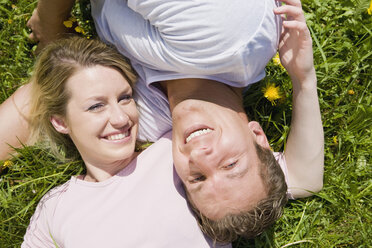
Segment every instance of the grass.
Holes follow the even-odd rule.
[[[233,245],[240,248],[259,247],[372,247],[371,198],[371,159],[372,143],[371,134],[372,112],[371,102],[372,64],[372,16],[367,13],[369,0],[347,0],[341,1],[303,0],[303,5],[314,42],[314,56],[317,72],[320,103],[325,134],[325,169],[324,188],[319,194],[308,198],[289,202],[286,207],[284,216],[269,230],[253,240],[239,240]],[[0,247],[19,247],[31,216],[40,198],[51,188],[69,179],[71,175],[80,173],[82,169],[81,162],[69,163],[62,163],[45,151],[36,147],[27,147],[18,150],[20,155],[9,161],[0,161]],[[27,40],[28,32],[26,22],[37,2],[24,0],[0,1],[0,103],[10,96],[30,75],[34,59],[32,52],[35,46]],[[271,62],[267,68],[267,77],[248,91],[245,98],[245,106],[249,116],[261,122],[275,150],[282,150],[288,134],[291,115],[291,85],[287,73],[279,66]],[[83,2],[75,7],[75,15],[88,36],[96,36]],[[270,82],[280,86],[283,98],[273,105],[263,96],[261,89]],[[6,117],[2,117],[1,121],[6,121]]]

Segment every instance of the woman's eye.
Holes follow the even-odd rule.
[[[98,103],[96,104],[95,104],[89,107],[88,110],[89,111],[96,111],[104,105],[102,103]]]
[[[201,176],[203,175],[199,176],[198,176],[190,180],[191,183],[195,183],[200,182],[205,180],[205,176]]]
[[[124,95],[119,98],[119,102],[123,102],[121,101],[126,102],[127,102],[131,100],[132,98],[132,96],[130,95]]]

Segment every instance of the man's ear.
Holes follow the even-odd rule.
[[[250,121],[248,124],[249,127],[252,131],[255,136],[256,140],[257,143],[264,148],[269,149],[270,149],[270,146],[266,136],[262,128],[258,122],[254,121]]]
[[[64,119],[64,118],[61,117],[57,115],[52,115],[50,119],[50,121],[55,129],[56,129],[56,131],[60,133],[67,134],[69,133],[69,130],[67,125]]]

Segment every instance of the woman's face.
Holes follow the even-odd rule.
[[[129,163],[134,152],[138,125],[138,114],[134,100],[132,98],[132,90],[129,84],[119,71],[112,68],[96,65],[97,66],[83,68],[76,73],[67,81],[66,86],[70,96],[66,110],[66,116],[62,117],[52,116],[52,122],[57,131],[64,133],[69,135],[80,153],[87,167],[92,164],[100,167],[110,165],[115,165],[124,163]]]

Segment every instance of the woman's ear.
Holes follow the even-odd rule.
[[[50,121],[55,129],[56,129],[56,131],[60,133],[67,134],[69,133],[69,130],[67,125],[63,117],[61,117],[57,115],[52,115],[50,119]]]
[[[266,136],[262,128],[258,122],[254,121],[250,121],[248,124],[249,127],[252,131],[255,136],[256,140],[257,143],[264,148],[270,149],[270,146]]]

